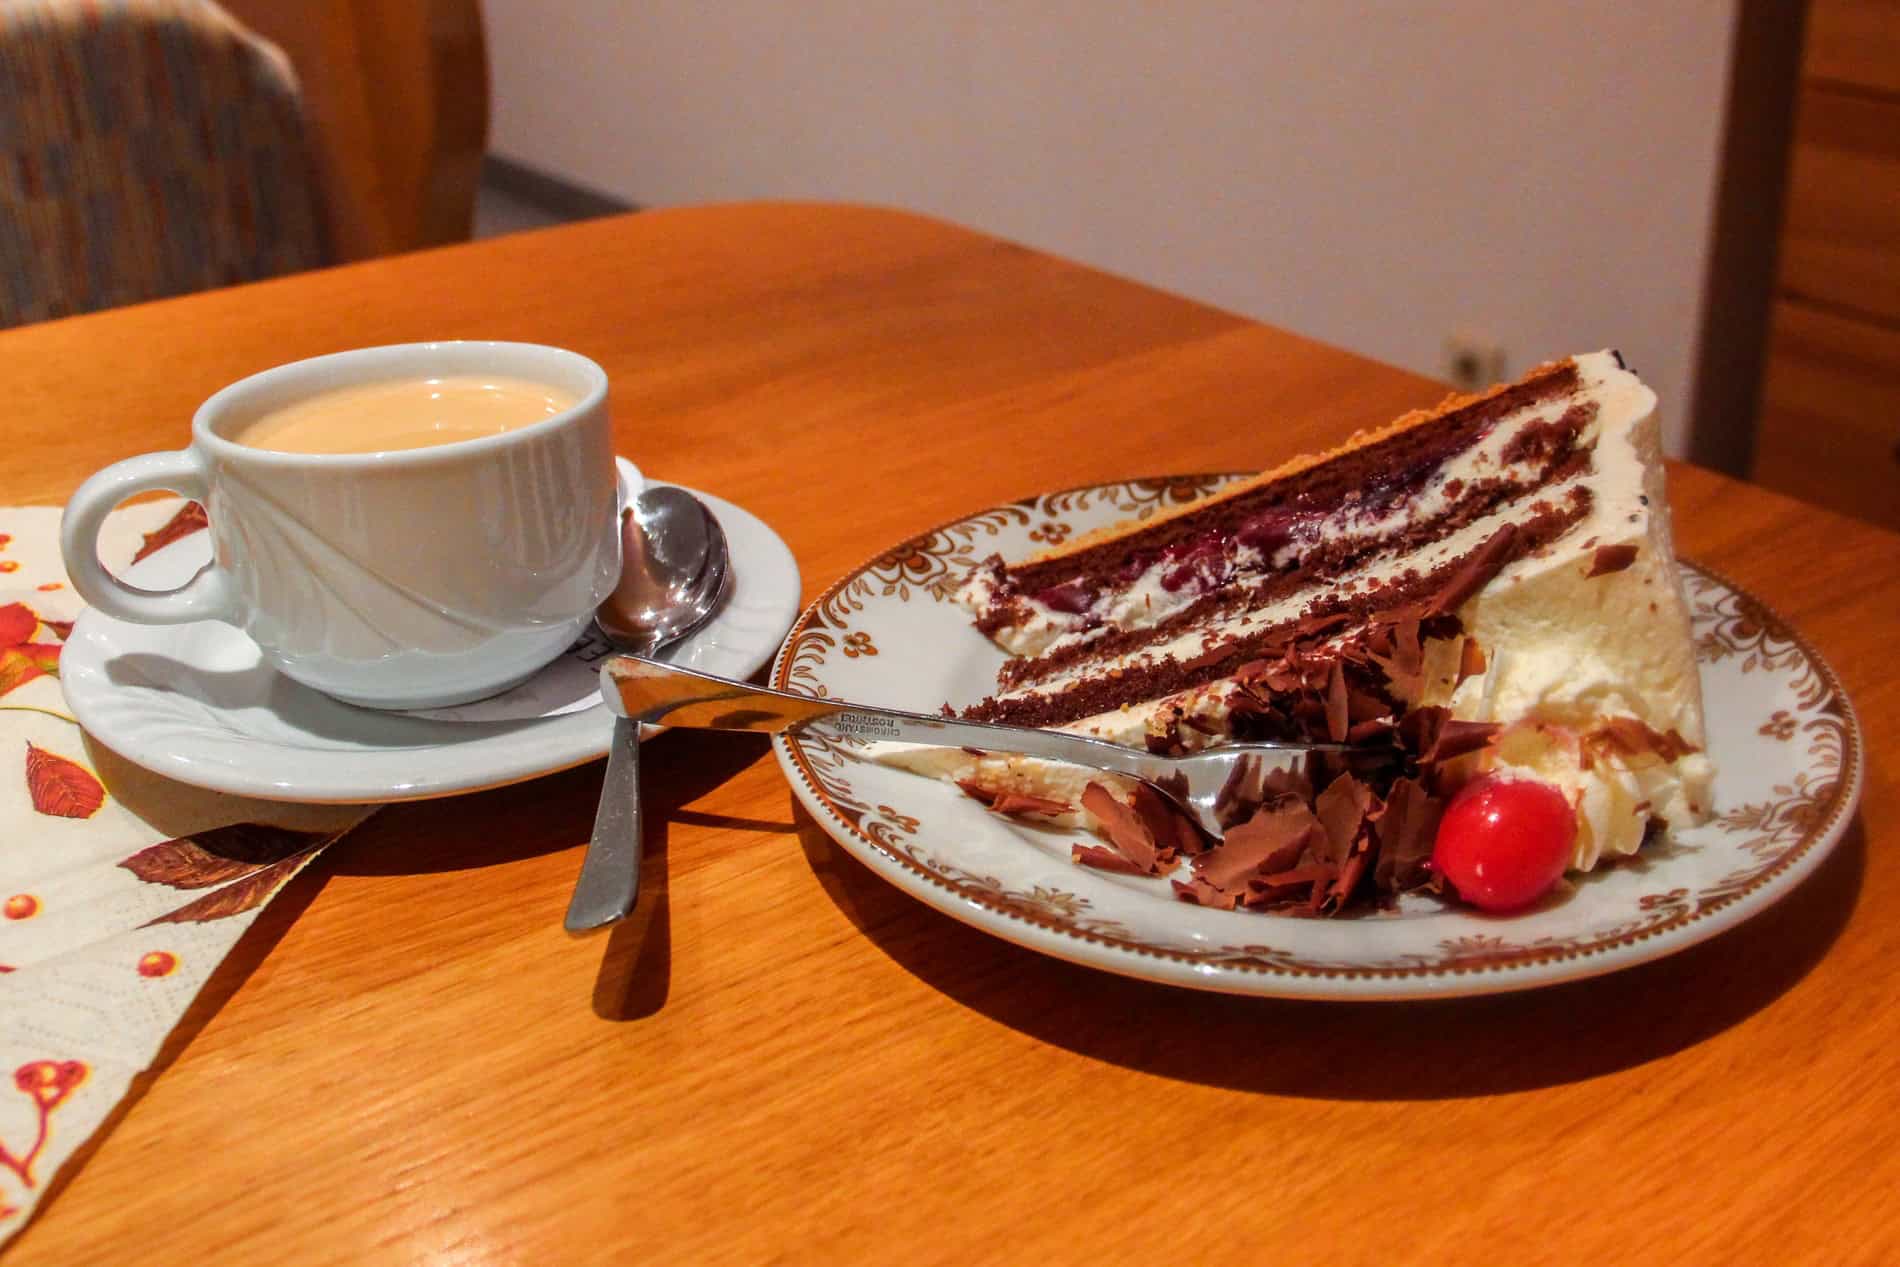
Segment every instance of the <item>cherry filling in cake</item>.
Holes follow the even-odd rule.
[[[956,710],[971,719],[1065,729],[1170,753],[1243,739],[1311,740],[1355,745],[1357,753],[1312,759],[1301,782],[1236,795],[1223,842],[1190,841],[1162,823],[1133,785],[1017,757],[896,753],[880,759],[952,778],[990,805],[1034,805],[1028,816],[1096,831],[1108,844],[1077,849],[1078,862],[1173,877],[1181,897],[1210,904],[1329,911],[1445,879],[1430,863],[1444,801],[1479,776],[1539,781],[1570,807],[1576,830],[1564,844],[1571,872],[1635,851],[1656,826],[1688,826],[1706,817],[1711,769],[1704,755],[1699,684],[1669,528],[1654,396],[1612,351],[1546,364],[1516,383],[1408,415],[1322,455],[1300,458],[1186,507],[1101,531],[1019,563],[988,559],[958,591],[978,628],[1010,653],[991,696]]]

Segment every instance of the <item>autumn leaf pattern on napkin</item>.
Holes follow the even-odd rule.
[[[0,509],[0,1244],[22,1229],[63,1163],[101,1126],[160,1049],[190,1003],[263,906],[324,847],[367,815],[364,808],[295,806],[232,797],[175,784],[132,765],[89,739],[72,719],[59,688],[59,654],[81,609],[59,565],[57,508]],[[202,508],[174,500],[126,507],[111,516],[99,547],[108,566],[122,567],[206,526]]]

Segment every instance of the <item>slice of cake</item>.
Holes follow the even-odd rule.
[[[1306,816],[1350,773],[1352,796],[1334,792],[1326,841],[1290,809],[1277,837],[1308,832],[1304,851],[1270,850],[1274,864],[1330,862],[1328,910],[1357,895],[1336,892],[1346,858],[1359,856],[1354,882],[1384,892],[1432,879],[1415,855],[1453,792],[1485,775],[1534,779],[1554,787],[1575,811],[1568,867],[1587,871],[1605,857],[1634,853],[1655,825],[1686,827],[1707,817],[1710,776],[1688,615],[1671,544],[1655,397],[1612,351],[1546,364],[1515,383],[1407,415],[1325,454],[1301,458],[1169,513],[1111,527],[1014,565],[993,557],[974,572],[957,595],[983,631],[1010,652],[992,696],[960,711],[971,719],[1067,729],[1174,753],[1238,739],[1342,741],[1387,754],[1387,763],[1327,761],[1313,767]],[[961,781],[973,795],[1041,798],[1043,816],[1113,834],[1043,762],[919,752],[888,759]],[[1406,865],[1378,866],[1382,821],[1388,845],[1398,830],[1392,815],[1406,822]],[[1255,801],[1263,813],[1295,798],[1283,787]],[[1358,820],[1346,824],[1340,799],[1351,799]]]

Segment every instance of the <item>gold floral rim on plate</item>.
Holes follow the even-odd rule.
[[[1449,935],[1386,954],[1367,946],[1319,948],[1312,921],[1220,911],[1237,935],[1183,935],[1173,924],[1207,920],[1152,894],[1136,898],[1092,875],[1040,866],[1035,882],[1023,880],[994,842],[974,848],[969,821],[951,830],[927,807],[929,781],[862,763],[849,749],[856,744],[813,736],[777,741],[779,759],[802,802],[841,845],[916,897],[988,931],[1043,951],[1131,975],[1230,992],[1368,998],[1485,993],[1571,980],[1653,959],[1707,938],[1768,906],[1812,870],[1840,838],[1859,796],[1865,756],[1852,708],[1834,673],[1790,625],[1763,603],[1706,567],[1683,561],[1698,658],[1711,702],[1711,754],[1723,770],[1713,822],[1646,851],[1640,866],[1622,865],[1579,879],[1571,905],[1590,916],[1593,895],[1619,871],[1609,916],[1529,936],[1548,921],[1532,915],[1504,919],[1445,909]],[[1152,478],[1059,491],[962,517],[886,550],[837,581],[803,612],[779,650],[771,680],[782,689],[845,697],[876,689],[874,661],[903,660],[903,649],[963,637],[957,655],[980,665],[979,638],[949,599],[963,573],[992,552],[1018,558],[1106,523],[1193,501],[1243,473]],[[936,663],[909,661],[902,676],[929,678]],[[1332,925],[1378,929],[1382,916]],[[928,708],[943,700],[877,698]],[[1717,702],[1728,722],[1717,731]]]

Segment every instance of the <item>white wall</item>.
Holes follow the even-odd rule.
[[[1429,373],[1438,371],[1444,337],[1457,327],[1488,331],[1506,346],[1511,374],[1547,357],[1615,343],[1661,394],[1674,451],[1683,450],[1735,0],[1592,4],[1487,2],[1022,0],[484,0],[492,71],[492,146],[498,153],[647,206],[777,196],[887,203],[931,212]]]

